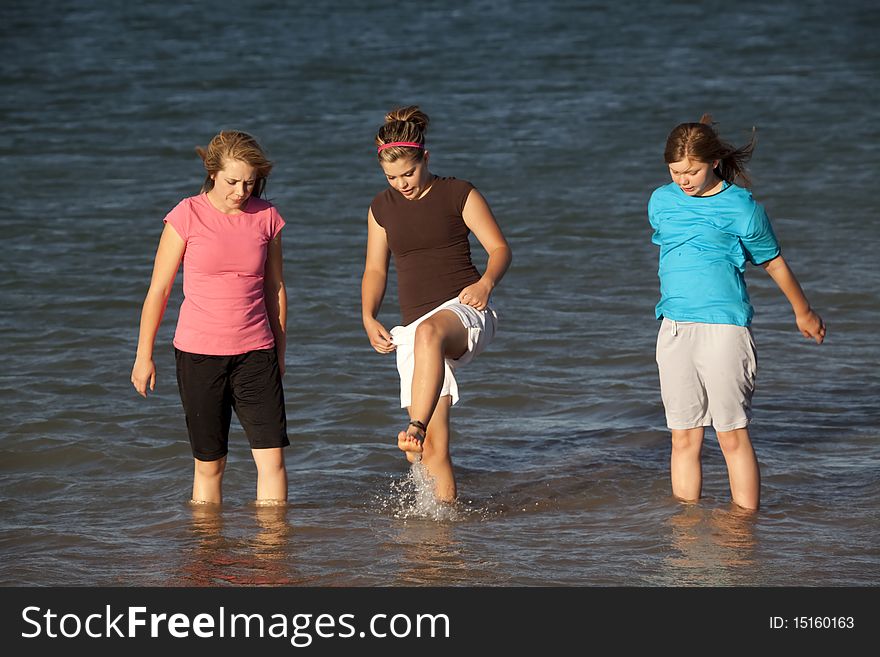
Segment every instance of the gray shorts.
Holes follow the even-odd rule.
[[[711,425],[718,431],[730,431],[748,426],[751,418],[751,403],[754,390],[757,367],[757,352],[750,328],[734,325],[676,321],[664,318],[658,334],[656,353],[661,389],[668,427],[672,429],[688,429]]]

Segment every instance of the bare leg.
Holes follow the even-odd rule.
[[[414,343],[414,369],[412,385],[412,400],[409,409],[410,418],[429,425],[441,392],[444,376],[444,358],[459,358],[467,348],[467,332],[457,315],[451,311],[443,310],[423,321],[416,329]],[[398,447],[406,452],[422,452],[422,447],[419,432],[413,425],[398,434]]]
[[[759,466],[752,446],[747,428],[742,428],[726,432],[716,432],[723,453],[727,464],[730,486],[733,502],[744,509],[757,510],[760,502],[760,477]]]
[[[287,500],[288,488],[287,474],[285,465],[283,448],[251,449],[257,469],[257,503],[279,503]]]
[[[673,495],[680,500],[691,502],[699,500],[701,493],[702,478],[701,461],[701,452],[704,433],[704,427],[699,427],[683,430],[672,429],[671,475]]]
[[[192,501],[202,503],[222,503],[222,480],[225,468],[227,457],[225,456],[220,459],[212,461],[202,461],[194,458],[194,474],[192,494]]]

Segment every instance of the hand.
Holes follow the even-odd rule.
[[[806,313],[795,317],[798,328],[804,337],[814,339],[818,345],[823,342],[826,335],[826,327],[821,317],[810,308]]]
[[[462,303],[481,311],[487,309],[491,289],[489,285],[481,280],[464,288],[459,295],[458,299]]]
[[[131,378],[131,382],[138,393],[145,398],[147,397],[147,385],[151,392],[155,390],[156,376],[156,368],[152,358],[137,358],[133,367]]]
[[[396,347],[393,343],[391,335],[380,322],[372,318],[368,318],[364,320],[364,327],[373,348],[379,353],[386,354],[395,351]]]

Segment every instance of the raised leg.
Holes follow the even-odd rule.
[[[411,420],[416,420],[427,426],[431,423],[433,414],[441,392],[444,378],[444,358],[459,358],[467,348],[467,331],[456,314],[451,311],[443,310],[425,320],[416,328],[414,340],[414,370],[413,374],[411,404],[408,408]],[[418,426],[410,425],[398,434],[398,446],[404,451],[410,453],[422,451],[423,433]]]

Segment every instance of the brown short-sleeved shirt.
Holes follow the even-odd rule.
[[[437,177],[427,194],[419,199],[409,200],[391,187],[376,196],[370,207],[376,222],[385,229],[389,246],[394,258],[398,279],[399,303],[404,324],[408,324],[444,302],[458,295],[462,289],[482,278],[471,260],[469,237],[470,232],[461,214],[473,185],[466,181],[448,177]]]

